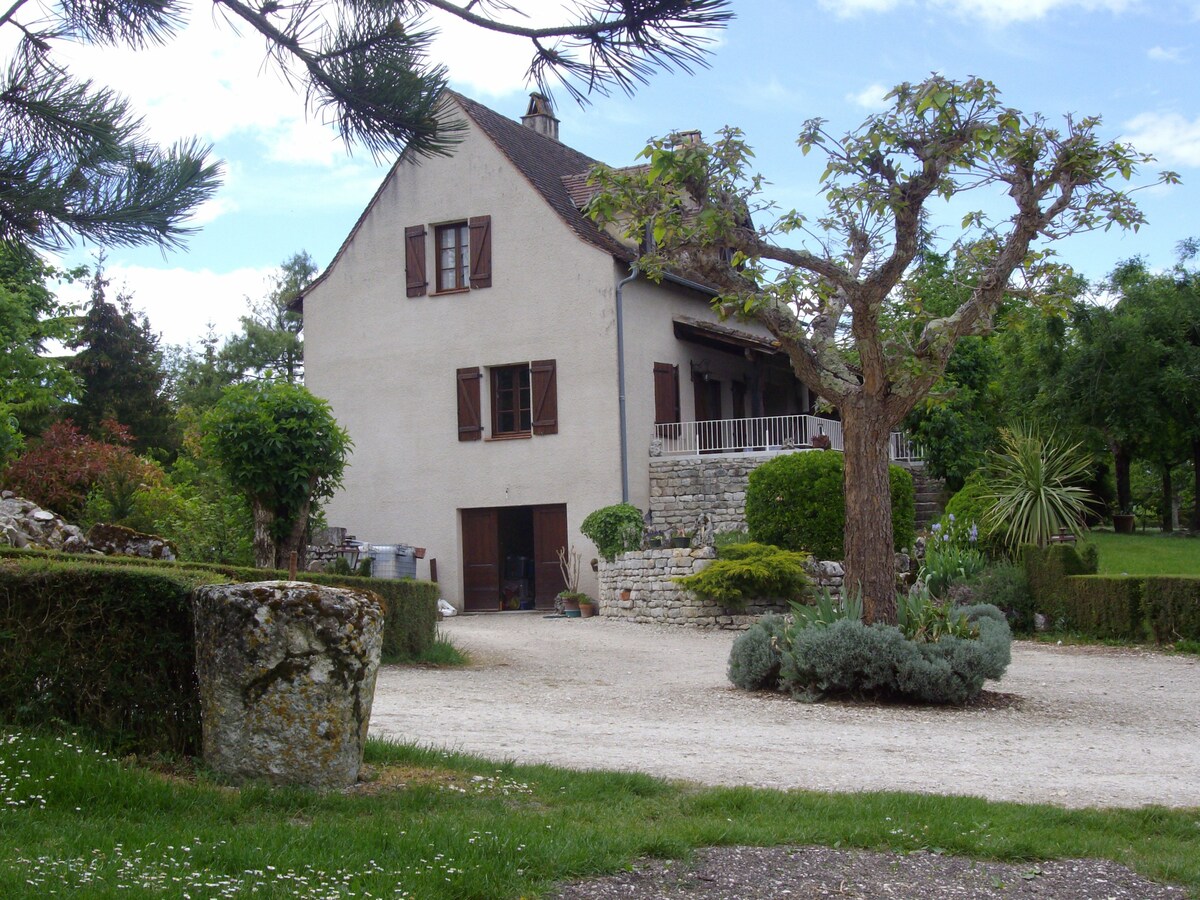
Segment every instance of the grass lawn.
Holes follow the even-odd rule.
[[[1099,574],[1164,575],[1200,575],[1200,538],[1150,532],[1120,535],[1104,531],[1096,531],[1089,534],[1085,540],[1097,544],[1099,551]]]
[[[636,774],[580,773],[545,767],[523,767],[378,742],[369,744],[368,761],[378,778],[353,793],[318,794],[297,789],[225,788],[185,771],[155,772],[106,757],[77,737],[0,732],[0,897],[64,896],[109,897],[301,897],[511,898],[536,896],[557,880],[619,870],[642,855],[676,857],[705,845],[815,844],[908,851],[923,848],[980,858],[1023,861],[1067,857],[1101,857],[1121,862],[1151,878],[1184,883],[1200,897],[1200,809],[1073,810],[899,793],[833,794],[679,786]]]

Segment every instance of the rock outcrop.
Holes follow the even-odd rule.
[[[96,524],[86,534],[77,526],[69,523],[60,516],[8,491],[2,491],[0,495],[0,544],[20,548],[55,550],[70,553],[94,553],[108,555],[135,556],[169,561],[177,559],[177,551],[172,543],[162,538],[117,525]]]
[[[382,641],[383,606],[374,593],[284,581],[202,586],[192,593],[203,734],[203,756],[209,767],[235,780],[264,779],[276,783],[331,788],[350,786],[357,780],[365,744]]]
[[[76,553],[87,552],[89,548],[86,538],[80,528],[67,522],[55,513],[41,508],[31,501],[15,496],[11,491],[5,491],[0,494],[0,544],[21,548],[41,548]]]

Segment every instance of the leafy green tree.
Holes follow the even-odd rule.
[[[219,401],[222,391],[234,381],[233,375],[220,359],[220,340],[210,323],[206,335],[201,339],[199,347],[170,345],[163,351],[164,389],[170,403],[178,410],[187,407],[197,411],[208,410]]]
[[[137,452],[144,453],[153,450],[172,455],[178,444],[173,434],[173,415],[164,393],[164,375],[157,336],[152,333],[146,317],[133,311],[128,294],[118,294],[115,304],[105,298],[109,282],[104,276],[102,255],[92,279],[92,295],[78,332],[68,345],[78,353],[66,364],[78,380],[82,393],[71,408],[70,416],[85,432],[96,434],[106,420],[117,420],[132,433]]]
[[[56,277],[78,277],[82,272],[60,273],[34,255],[21,253],[0,242],[0,468],[19,451],[25,435],[31,432],[42,418],[63,404],[78,386],[61,359],[48,355],[48,342],[70,340],[77,324],[71,309],[58,301],[48,283]]]
[[[1037,301],[1040,288],[1062,272],[1034,243],[1097,228],[1138,226],[1144,219],[1129,195],[1115,186],[1151,158],[1099,137],[1100,119],[1067,117],[1061,127],[1003,105],[997,87],[979,78],[958,82],[935,76],[919,84],[904,83],[891,92],[892,107],[840,139],[828,134],[819,118],[806,123],[798,139],[801,152],[823,152],[827,165],[821,182],[829,212],[813,222],[794,210],[758,227],[752,217],[771,208],[760,199],[764,180],[747,169],[751,154],[740,131],[726,128],[713,143],[658,139],[643,152],[648,164],[640,169],[599,170],[592,175],[601,190],[590,207],[597,220],[619,224],[632,241],[651,243],[638,265],[652,279],[677,266],[716,287],[721,310],[762,323],[780,343],[800,380],[839,409],[843,421],[846,507],[846,583],[862,588],[868,621],[895,621],[888,477],[889,434],[940,379],[959,340],[991,331],[1004,298],[1018,293]],[[919,255],[938,240],[927,202],[998,186],[988,201],[1011,204],[1010,215],[993,220],[981,210],[964,216],[961,236],[949,252],[967,295],[949,315],[896,316],[889,311]],[[816,252],[783,243],[804,234],[814,238]]]
[[[205,447],[222,467],[231,485],[248,499],[254,518],[254,555],[256,566],[268,568],[286,568],[292,551],[303,565],[307,543],[306,536],[310,514],[321,500],[328,499],[339,486],[351,443],[348,433],[337,425],[327,404],[302,387],[282,382],[251,382],[228,387],[217,406],[205,418],[203,426]]]
[[[534,53],[529,71],[541,86],[557,78],[580,100],[584,90],[630,89],[656,69],[700,65],[712,31],[730,19],[729,0],[658,0],[634,3],[582,0],[564,25],[535,26],[507,3],[480,3],[476,0],[406,0],[389,4],[336,0],[302,0],[290,3],[215,0],[215,7],[237,27],[247,25],[267,40],[268,53],[285,76],[302,90],[312,111],[331,121],[346,143],[363,145],[378,157],[406,151],[418,155],[449,152],[459,135],[461,124],[449,119],[440,101],[447,70],[428,57],[432,31],[424,14],[436,9],[484,30],[530,39]],[[19,0],[0,12],[0,27],[7,26],[17,45],[0,85],[0,182],[5,188],[0,211],[0,242],[58,250],[79,236],[103,245],[135,243],[174,247],[190,232],[185,221],[218,187],[221,166],[209,160],[209,148],[192,139],[163,148],[151,142],[126,100],[108,89],[72,77],[53,52],[61,40],[137,48],[166,42],[186,23],[188,8],[181,0],[52,0],[42,5]]]
[[[283,380],[293,384],[303,382],[303,362],[302,315],[289,307],[291,303],[318,272],[317,264],[306,251],[300,251],[283,262],[278,273],[272,276],[270,293],[256,302],[251,301],[251,314],[241,318],[242,333],[230,339],[220,353],[221,362],[234,379],[254,379]]]

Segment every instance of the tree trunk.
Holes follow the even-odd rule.
[[[867,401],[861,405],[842,406],[845,473],[844,591],[862,590],[865,622],[896,622],[896,593],[889,471],[889,454],[890,424],[881,411]]]
[[[1193,506],[1190,528],[1193,532],[1200,533],[1200,438],[1192,440],[1193,473],[1194,477]]]
[[[252,508],[254,523],[253,550],[256,567],[266,569],[277,568],[276,549],[275,543],[272,533],[272,527],[275,519],[273,510],[257,500],[252,500]]]
[[[1173,484],[1170,464],[1162,464],[1162,480],[1163,502],[1161,521],[1161,526],[1163,533],[1173,533]]]
[[[297,512],[287,536],[279,547],[280,567],[285,569],[289,567],[291,552],[296,552],[298,570],[303,570],[307,563],[306,556],[307,552],[308,518],[310,503],[306,502]]]
[[[1112,447],[1114,461],[1117,495],[1117,513],[1126,514],[1132,510],[1132,500],[1130,480],[1131,456],[1126,447],[1119,443],[1115,443]]]

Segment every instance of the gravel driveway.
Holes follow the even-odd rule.
[[[1200,806],[1200,718],[1197,714],[1200,659],[1145,651],[1016,643],[1007,677],[989,686],[986,702],[964,709],[834,703],[802,704],[781,696],[738,692],[726,681],[725,668],[734,633],[626,623],[607,619],[567,620],[530,612],[453,617],[440,625],[454,643],[471,654],[475,664],[455,671],[384,667],[379,676],[371,723],[372,734],[525,763],[637,771],[709,784],[845,791],[882,789],[980,795],[992,800],[1053,803],[1064,806]]]

